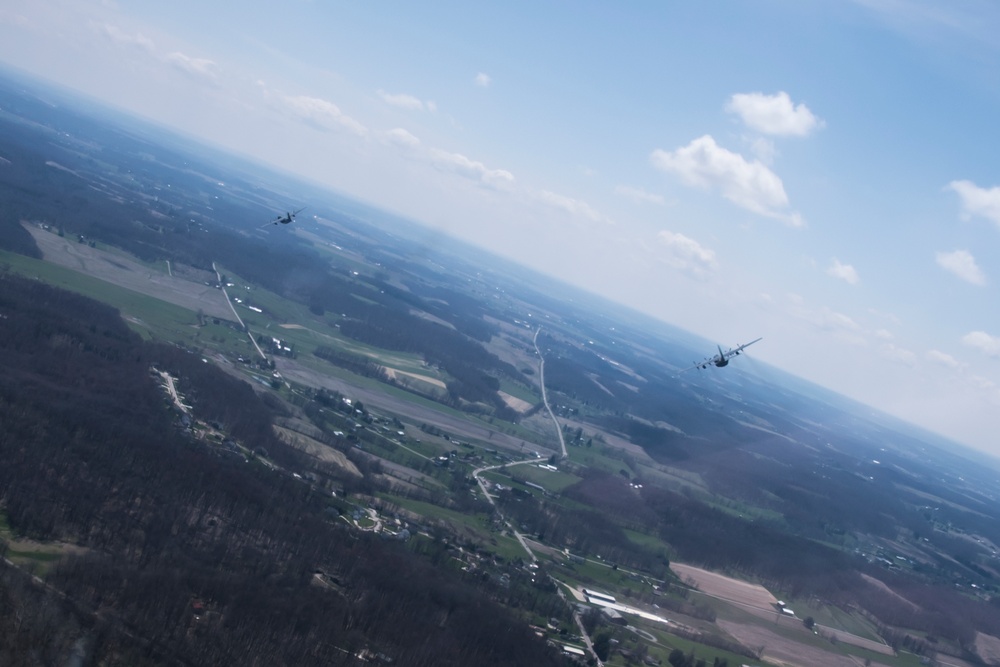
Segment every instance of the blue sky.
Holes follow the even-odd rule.
[[[738,2],[319,2],[169,2],[8,0],[0,10],[0,60],[193,135],[394,211],[729,346],[764,336],[751,352],[757,358],[970,445],[1000,455],[1000,132],[1000,4],[987,0],[749,0]]]

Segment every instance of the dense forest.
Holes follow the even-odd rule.
[[[78,652],[94,664],[275,665],[350,665],[377,658],[398,665],[557,665],[559,658],[472,579],[450,576],[401,544],[341,528],[323,490],[251,459],[221,453],[188,435],[149,370],[154,366],[184,379],[186,395],[200,418],[217,424],[252,451],[266,451],[272,465],[306,468],[311,464],[272,435],[270,420],[276,406],[266,406],[249,386],[179,349],[143,342],[127,328],[113,309],[88,299],[7,273],[0,275],[0,453],[0,505],[14,535],[48,541],[64,541],[76,547],[46,575],[46,588],[7,572],[0,576],[0,599],[18,601],[20,617],[0,610],[6,664],[53,664],[52,656]]]
[[[516,484],[497,494],[504,518],[546,544],[670,581],[670,558],[760,581],[777,594],[814,599],[866,616],[893,646],[912,646],[911,633],[970,646],[977,630],[1000,636],[993,544],[1000,544],[993,493],[963,464],[947,471],[911,463],[924,442],[882,429],[811,393],[691,375],[678,376],[672,363],[688,354],[676,341],[658,340],[619,309],[593,313],[546,287],[503,290],[503,278],[416,251],[367,218],[338,210],[322,244],[257,227],[283,195],[309,186],[267,186],[193,157],[182,143],[162,142],[1,90],[0,154],[17,168],[0,168],[0,248],[35,257],[40,254],[22,222],[43,224],[82,243],[119,248],[142,259],[210,269],[213,264],[308,310],[351,344],[294,348],[299,361],[309,353],[351,373],[394,384],[455,408],[533,429],[532,411],[518,415],[499,398],[500,386],[538,389],[527,367],[535,349],[509,326],[540,322],[548,396],[574,446],[606,458],[599,468],[552,459],[574,482],[550,491],[520,468],[504,470]],[[501,453],[452,443],[454,458],[400,452],[363,428],[338,394],[298,387],[282,395],[254,388],[179,348],[142,342],[104,305],[3,273],[0,288],[0,524],[15,537],[68,545],[58,562],[37,564],[45,585],[8,566],[0,572],[0,664],[57,664],[67,656],[108,664],[559,664],[503,607],[546,619],[568,613],[547,577],[533,578],[486,546],[508,528],[480,495],[469,471]],[[447,521],[421,516],[409,543],[348,530],[330,491],[360,493],[389,515],[405,515],[404,499],[423,502],[491,524],[489,537],[473,539]],[[274,425],[308,420],[322,432],[315,439],[340,450],[363,474],[353,478],[276,438]],[[393,378],[363,346],[418,356],[447,382],[442,390]],[[176,376],[198,420],[213,426],[218,442],[199,440],[164,396],[152,367]],[[392,486],[389,462],[425,476],[428,485]],[[685,601],[660,597],[657,604],[705,619]],[[456,553],[477,555],[488,567],[463,572]],[[607,445],[614,437],[640,448],[651,460]],[[895,567],[901,544],[910,558]],[[345,254],[331,258],[327,240]]]

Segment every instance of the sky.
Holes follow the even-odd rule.
[[[750,0],[709,2],[546,0],[492,2],[328,0],[234,1],[6,0],[0,8],[0,61],[209,142],[390,210],[730,347],[763,336],[749,353],[768,363],[970,446],[1000,456],[1000,41],[1000,4],[991,0]]]

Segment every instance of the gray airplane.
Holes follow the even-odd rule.
[[[701,369],[706,369],[711,365],[721,368],[729,364],[730,358],[738,355],[746,348],[763,339],[759,338],[750,342],[724,352],[720,346],[718,346],[719,353],[698,363],[696,363],[692,366],[681,371],[682,372],[696,368]]]
[[[305,208],[301,208],[292,212],[286,212],[285,216],[280,215],[268,222],[264,224],[261,228],[267,227],[268,225],[275,224],[273,225],[282,224],[288,224],[292,222],[296,215]]]

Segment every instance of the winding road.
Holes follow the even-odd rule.
[[[481,477],[482,473],[513,466],[536,463],[544,459],[540,455],[529,459],[478,468],[472,472],[473,477],[492,507],[497,516],[514,536],[528,555],[532,563],[536,563],[538,559],[534,552],[529,546],[526,539],[506,518],[497,506],[495,499],[489,492],[484,481]],[[533,342],[539,361],[539,381],[544,405],[555,426],[562,452],[562,459],[566,459],[568,455],[561,428],[548,402],[544,382],[544,357],[538,347],[537,340],[541,327],[534,333]],[[572,610],[572,615],[588,651],[595,661],[598,667],[603,667],[603,663],[594,650],[592,641],[585,629],[580,614],[576,609],[573,602],[567,598],[563,589],[555,579],[557,593]]]
[[[554,422],[556,433],[558,437],[562,453],[561,458],[566,459],[568,455],[562,430],[555,416],[547,399],[544,377],[544,358],[538,346],[537,340],[542,328],[540,326],[536,331],[533,337],[533,344],[537,355],[539,359],[539,383],[544,406],[550,418]]]

